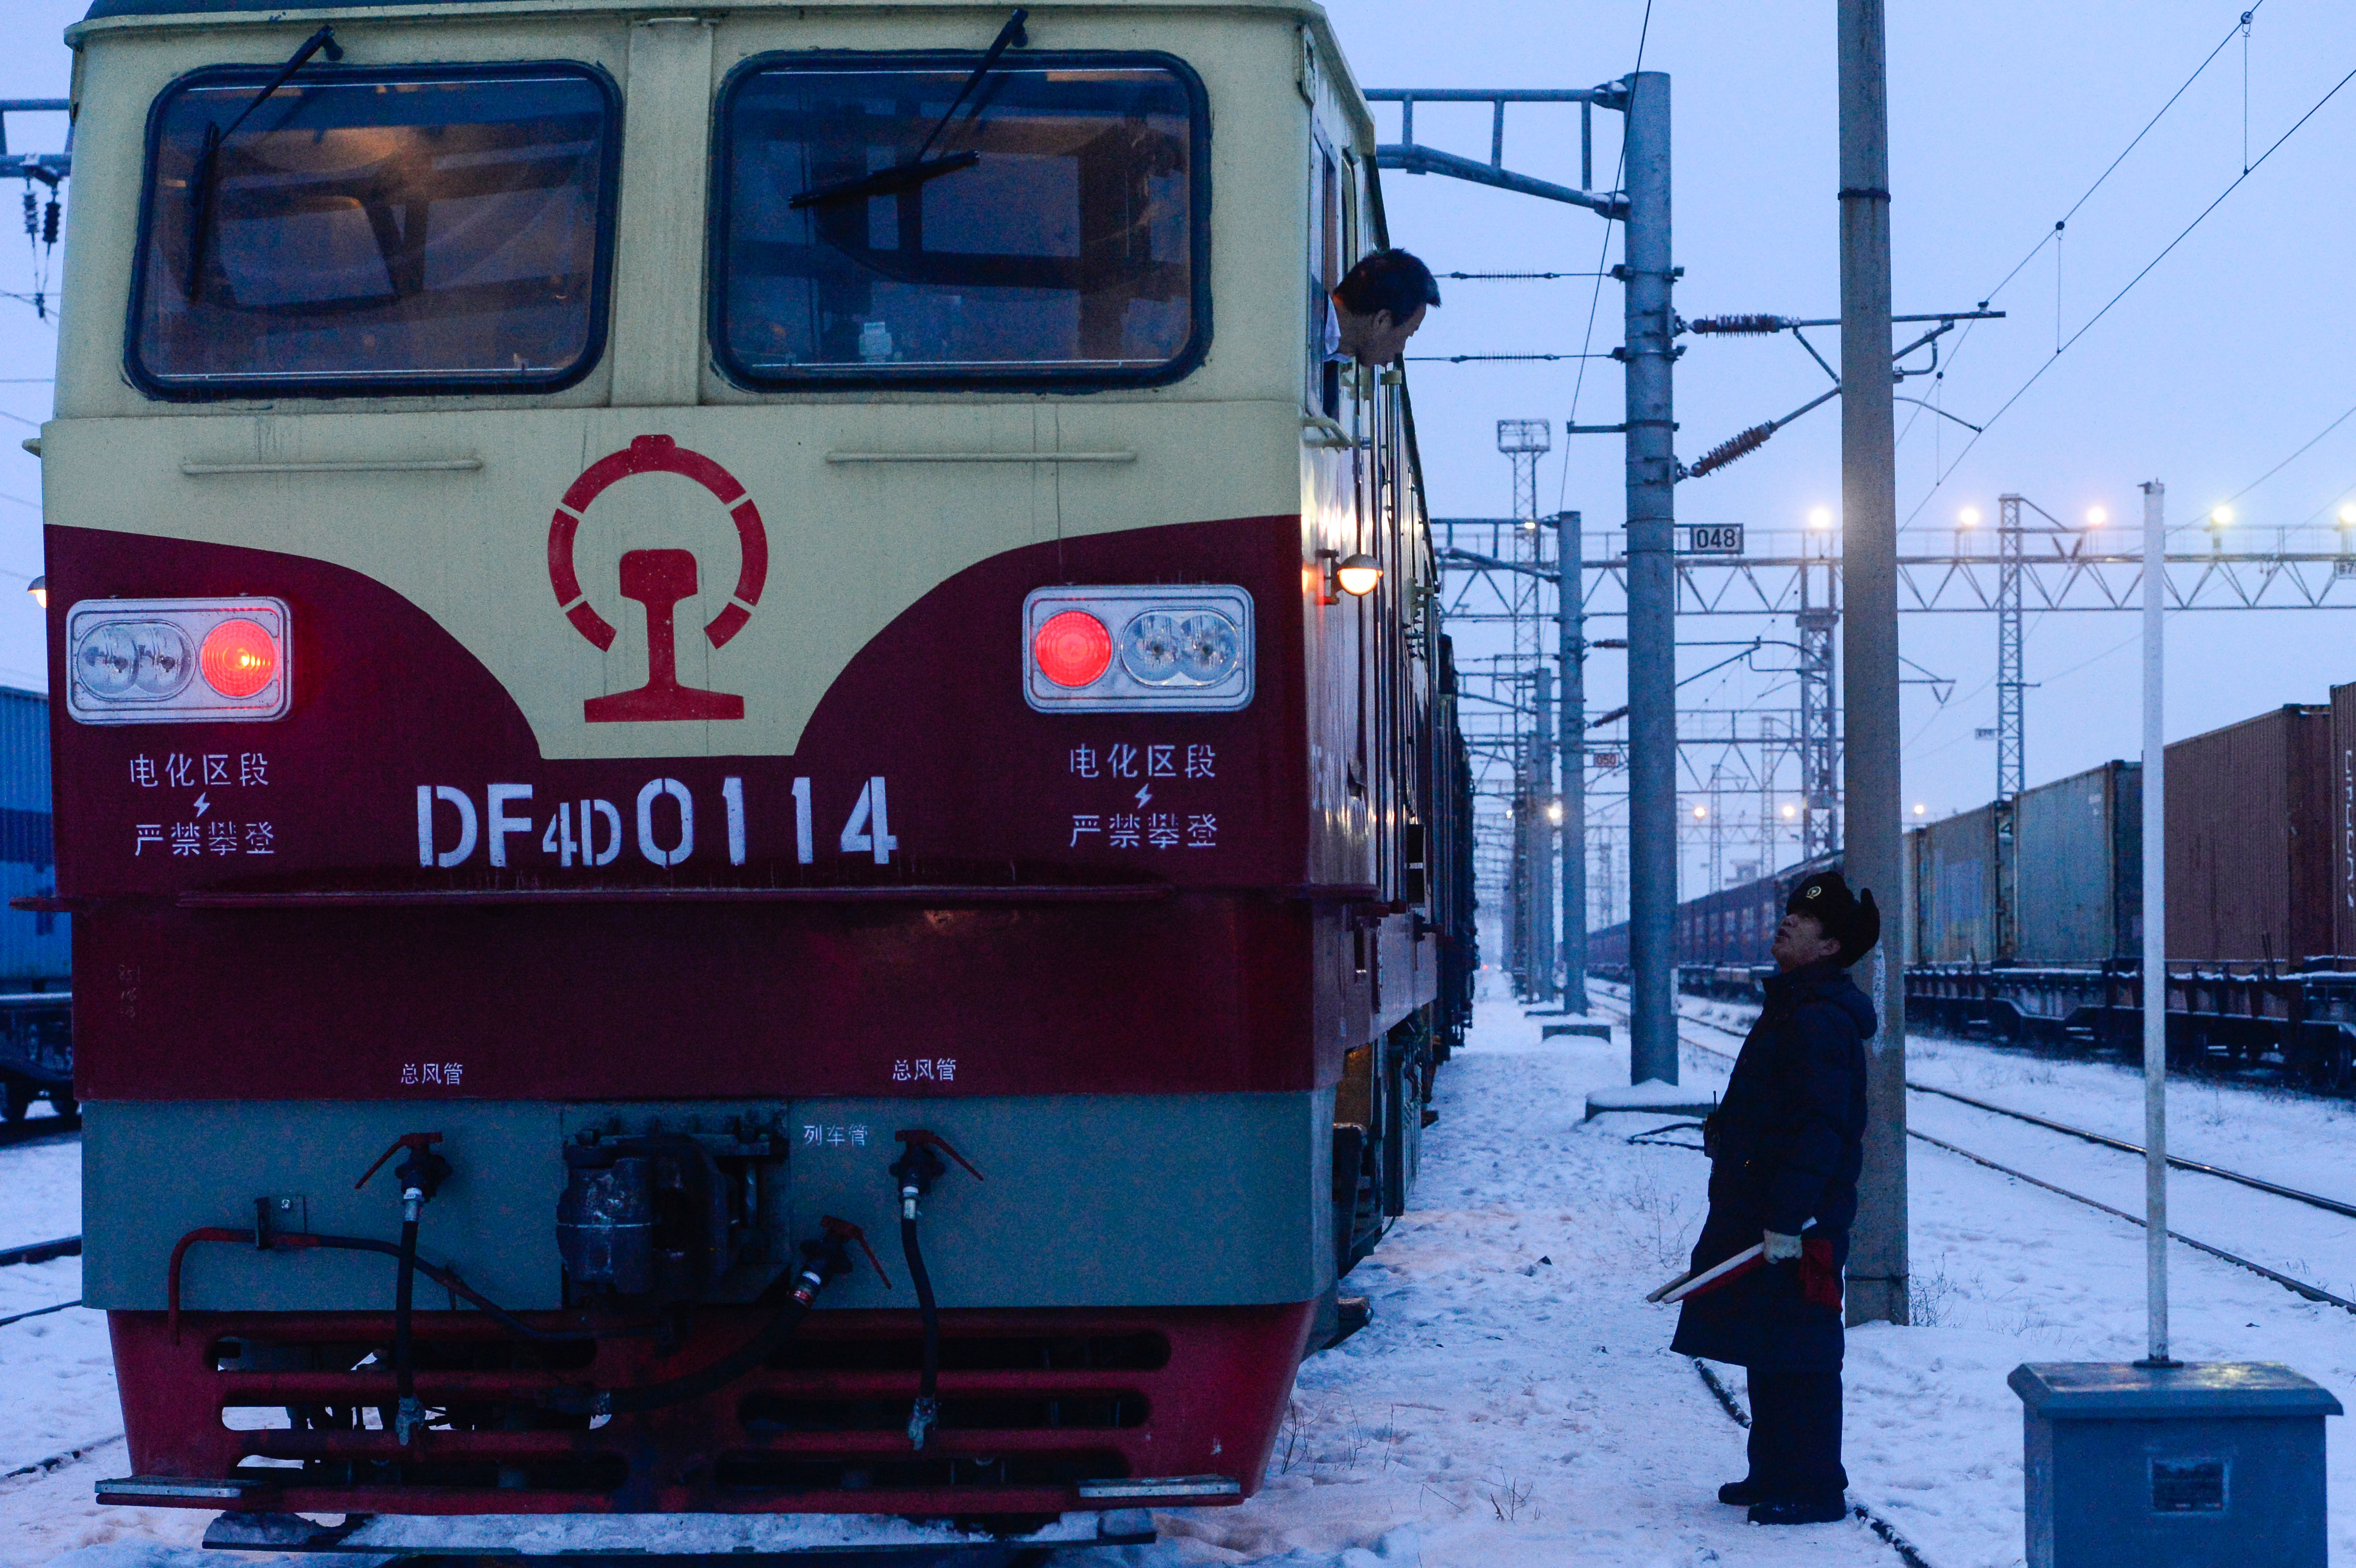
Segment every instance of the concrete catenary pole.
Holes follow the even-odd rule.
[[[1564,1007],[1572,1015],[1585,1014],[1590,1006],[1586,985],[1588,909],[1584,774],[1587,757],[1583,672],[1583,550],[1581,514],[1574,510],[1558,517],[1558,634],[1563,689],[1561,714],[1562,833],[1561,934]]]
[[[1623,153],[1627,205],[1623,236],[1624,325],[1630,804],[1631,1080],[1677,1083],[1678,1070],[1673,940],[1677,872],[1674,514],[1674,437],[1669,78],[1663,72],[1638,72],[1628,77]]]
[[[1881,1023],[1868,1049],[1868,1115],[1858,1208],[1848,1262],[1847,1320],[1909,1321],[1903,953],[1890,950],[1902,941],[1901,828],[1893,404],[1885,34],[1882,0],[1837,0],[1839,231],[1841,303],[1845,872],[1852,886],[1873,889],[1887,917],[1883,941],[1861,967]]]
[[[2147,1365],[2170,1366],[2168,1284],[2168,1168],[2166,1148],[2166,901],[2164,666],[2165,563],[2164,485],[2156,480],[2144,484],[2143,741],[2141,779],[2142,1007],[2145,1083],[2147,1301]]]

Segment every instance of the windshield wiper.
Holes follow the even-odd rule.
[[[980,155],[975,150],[928,159],[928,152],[980,83],[990,74],[1007,48],[1027,46],[1027,9],[1015,9],[980,60],[912,158],[872,174],[803,191],[789,199],[789,208],[797,210],[821,204],[897,193],[979,163]]]
[[[187,246],[189,260],[187,296],[191,305],[198,299],[219,159],[222,147],[254,111],[273,97],[312,57],[324,49],[331,61],[339,61],[346,51],[333,40],[331,27],[323,26],[309,37],[267,85],[247,102],[225,130],[209,122],[190,180]]]

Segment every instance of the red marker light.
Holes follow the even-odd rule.
[[[198,664],[206,682],[220,693],[233,698],[247,698],[264,689],[276,675],[279,662],[276,646],[266,630],[252,620],[240,618],[220,622],[207,634],[199,649]]]
[[[1071,689],[1089,685],[1104,674],[1112,658],[1112,641],[1106,626],[1095,616],[1081,610],[1068,610],[1056,614],[1041,626],[1034,637],[1033,652],[1041,671],[1056,685]]]

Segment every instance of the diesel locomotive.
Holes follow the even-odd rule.
[[[1469,790],[1404,378],[1326,359],[1326,291],[1386,235],[1369,115],[1321,10],[1299,0],[979,5],[722,0],[687,14],[607,0],[445,0],[313,8],[252,0],[101,0],[72,30],[76,200],[44,479],[59,911],[72,914],[77,1091],[85,1115],[85,1300],[109,1314],[131,1463],[102,1497],[257,1515],[832,1513],[980,1520],[1009,1530],[1088,1510],[1234,1501],[1256,1489],[1301,1359],[1351,1326],[1337,1282],[1408,1202],[1434,1067],[1466,1018],[1472,960]]]

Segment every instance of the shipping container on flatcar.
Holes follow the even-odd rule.
[[[1363,1320],[1339,1282],[1408,1202],[1434,1042],[1463,1016],[1471,900],[1467,778],[1440,659],[1437,581],[1404,371],[1328,358],[1326,298],[1355,260],[1387,244],[1371,114],[1322,9],[1302,0],[1034,1],[1028,10],[915,0],[721,0],[683,16],[570,0],[306,8],[248,0],[101,0],[74,29],[76,208],[43,472],[59,885],[80,967],[109,981],[76,1015],[85,1120],[84,1301],[107,1312],[131,1467],[102,1498],[265,1515],[811,1513],[967,1520],[1017,1537],[1143,1507],[1233,1504],[1258,1488],[1301,1359]]]
[[[2333,955],[2356,955],[2356,682],[2332,687],[2329,693],[2331,751],[2329,779],[2331,831],[2329,847]]]
[[[55,894],[56,865],[52,829],[49,752],[49,703],[45,694],[0,687],[0,899],[47,898]],[[70,918],[54,912],[0,910],[0,991],[41,992],[64,988],[70,974]]]
[[[2168,954],[2171,962],[2272,963],[2292,968],[2332,950],[2331,711],[2322,704],[2290,704],[2167,746]]]
[[[70,1011],[70,918],[48,906],[57,888],[51,812],[49,704],[45,694],[0,687],[0,898],[9,902],[0,906],[0,1110],[10,1121],[21,1118],[37,1098],[48,1097],[64,1112],[73,1110]],[[7,907],[18,899],[43,905],[36,909]]]
[[[2139,959],[2141,937],[2141,765],[2115,759],[2069,778],[2025,790],[2014,801],[2016,855],[2012,885],[2011,951],[2002,957],[2022,965],[2093,965]]]
[[[1908,834],[1914,886],[1912,962],[1933,964],[1986,964],[2001,961],[2000,873],[1997,808],[1990,803],[1912,831]]]

